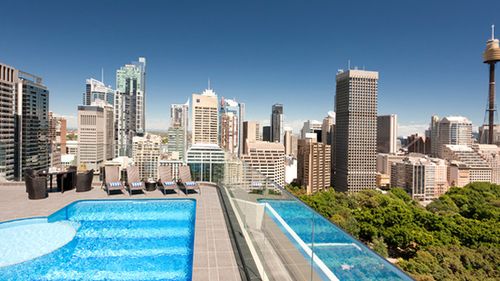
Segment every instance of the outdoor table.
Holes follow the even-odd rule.
[[[38,174],[41,176],[48,176],[49,180],[49,184],[50,192],[52,192],[53,184],[53,177],[54,175],[58,176],[61,175],[62,177],[69,173],[67,172],[69,171],[49,171],[51,172],[45,171],[43,171]],[[59,187],[62,194],[64,191],[63,183],[61,180],[61,186],[58,186],[58,189]]]
[[[157,182],[155,181],[146,181],[145,183],[145,187],[146,191],[152,191],[156,190],[156,188]]]

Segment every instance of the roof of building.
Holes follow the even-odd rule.
[[[466,117],[460,116],[447,116],[442,119],[441,122],[458,123],[464,123],[471,124],[471,120],[470,122]]]

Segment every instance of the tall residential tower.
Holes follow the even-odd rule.
[[[271,121],[270,130],[270,141],[272,142],[276,142],[283,143],[283,111],[283,105],[281,104],[274,104],[272,107]]]

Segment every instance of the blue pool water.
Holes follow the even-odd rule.
[[[313,248],[314,253],[339,280],[413,280],[383,258],[377,255],[360,242],[355,239],[317,213],[313,211],[298,201],[278,200],[260,200],[261,203],[268,203],[274,210],[308,247]],[[280,227],[300,250],[300,245],[294,239],[285,226],[280,223],[269,209],[265,211],[277,222]],[[311,234],[314,220],[314,239]]]
[[[196,201],[187,199],[179,200],[119,200],[83,201],[75,202],[48,217],[48,222],[68,221],[77,229],[75,237],[66,245],[46,255],[21,263],[0,268],[0,280],[7,280],[191,280],[192,270]],[[23,241],[16,241],[16,237],[9,237],[13,243],[23,243]]]

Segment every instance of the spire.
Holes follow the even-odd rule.
[[[101,69],[101,81],[104,85],[104,75],[103,66]]]
[[[492,31],[491,40],[494,40],[495,39],[494,34],[495,25],[492,25],[491,28],[492,30],[491,33]]]
[[[208,88],[210,91],[211,87],[211,82],[209,77],[208,79]]]

